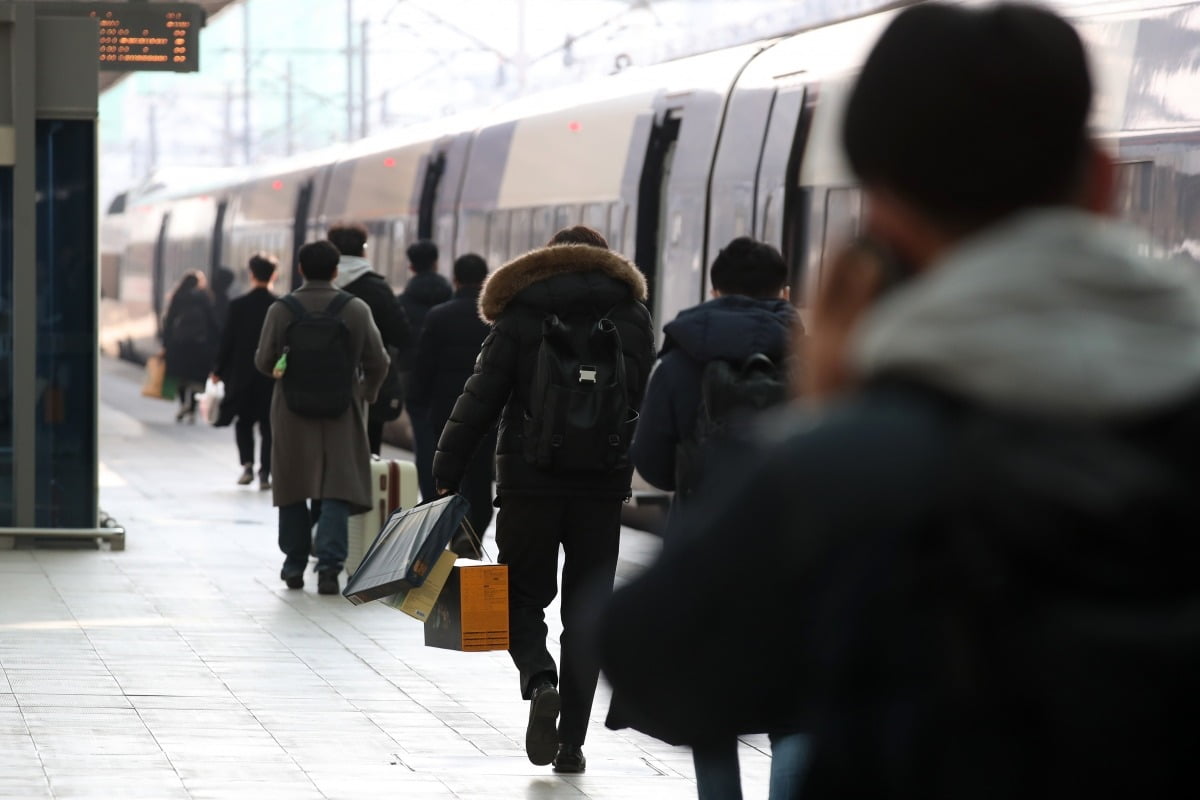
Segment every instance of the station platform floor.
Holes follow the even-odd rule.
[[[522,748],[528,705],[519,695],[517,674],[506,653],[464,653],[426,648],[419,622],[377,603],[355,607],[340,596],[318,596],[311,572],[302,591],[288,591],[278,578],[281,560],[269,492],[234,485],[239,469],[231,430],[175,424],[173,403],[140,397],[141,371],[132,365],[104,359],[101,369],[101,507],[127,529],[125,551],[21,540],[0,557],[0,798],[365,798],[592,798],[673,800],[697,796],[690,753],[636,733],[603,728],[610,694],[602,682],[593,711],[583,776],[560,776],[529,763]],[[766,797],[770,757],[766,736],[743,738],[740,749],[745,797]],[[626,580],[654,558],[660,542],[652,535],[624,528],[618,580]],[[559,631],[557,603],[547,616],[556,653]]]

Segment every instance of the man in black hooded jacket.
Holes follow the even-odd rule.
[[[637,411],[654,358],[652,322],[643,304],[647,291],[645,278],[632,263],[609,249],[599,233],[582,226],[558,232],[549,246],[526,253],[491,274],[480,297],[480,313],[493,327],[482,347],[476,366],[443,429],[433,467],[439,491],[456,491],[477,446],[499,419],[496,455],[498,506],[496,533],[500,562],[509,565],[510,654],[520,673],[522,697],[531,701],[526,738],[526,753],[535,765],[553,764],[558,772],[582,772],[586,766],[582,750],[598,677],[598,666],[579,657],[574,624],[584,593],[612,585],[617,565],[622,502],[631,494],[632,467],[626,458],[610,468],[603,467],[604,453],[596,453],[596,468],[574,471],[544,469],[526,460],[524,434],[545,323],[553,315],[569,318],[609,319],[619,335],[629,407]],[[562,593],[561,673],[546,645],[545,609],[556,595],[559,545],[565,552]],[[561,723],[554,727],[561,706]]]
[[[1052,12],[1010,3],[978,8],[929,3],[912,6],[896,15],[869,55],[846,106],[842,143],[864,190],[867,228],[912,275],[864,316],[847,355],[860,387],[821,418],[778,431],[764,453],[728,473],[726,489],[710,494],[679,522],[693,534],[666,545],[662,559],[612,598],[598,625],[603,667],[615,690],[655,730],[678,741],[762,729],[801,715],[813,739],[803,798],[945,798],[1160,797],[1192,793],[1200,707],[1200,494],[1200,288],[1186,267],[1148,259],[1140,236],[1104,218],[1113,201],[1113,164],[1088,134],[1091,81],[1079,34]]]
[[[412,274],[399,297],[399,301],[411,326],[412,346],[405,349],[398,360],[398,368],[408,383],[417,379],[412,373],[415,365],[416,347],[422,336],[426,316],[432,308],[453,299],[453,290],[450,282],[437,271],[439,252],[436,244],[432,240],[422,239],[409,246],[406,252]],[[432,462],[436,444],[427,425],[418,424],[418,420],[424,419],[430,410],[420,402],[429,395],[428,387],[409,387],[406,405],[412,427],[414,457],[422,497],[428,499],[436,496],[432,474]]]

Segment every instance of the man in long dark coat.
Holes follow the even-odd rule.
[[[366,429],[366,405],[374,401],[387,371],[389,359],[366,302],[352,297],[338,313],[349,334],[348,355],[361,371],[352,388],[354,400],[342,414],[331,419],[302,416],[290,410],[282,390],[273,392],[271,415],[273,438],[273,502],[279,509],[279,545],[286,558],[280,575],[290,589],[303,588],[303,576],[313,544],[308,499],[321,499],[315,542],[319,594],[336,594],[339,590],[338,580],[348,548],[348,514],[366,510],[371,506],[370,459]],[[333,285],[340,256],[336,247],[325,240],[304,245],[298,253],[298,266],[305,282],[291,294],[309,312],[324,311],[339,292]],[[276,303],[268,310],[254,364],[263,373],[272,376],[287,343],[287,330],[296,317],[283,303]]]
[[[214,381],[225,383],[225,398],[222,404],[217,426],[227,425],[236,418],[235,434],[242,472],[238,480],[239,485],[249,485],[254,479],[254,426],[258,424],[261,440],[260,467],[258,473],[260,489],[267,490],[270,486],[272,437],[270,419],[270,404],[274,385],[272,379],[260,373],[255,367],[254,358],[265,318],[276,297],[270,288],[277,269],[276,258],[265,254],[257,254],[249,260],[251,291],[230,302],[213,375]]]

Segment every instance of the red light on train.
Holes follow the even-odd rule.
[[[386,157],[383,162],[385,167],[390,168],[395,167],[396,163],[395,158],[391,157]]]
[[[582,130],[582,124],[577,121],[572,121],[567,125],[570,132],[576,133]]]
[[[272,189],[277,191],[283,189],[283,182],[280,180],[275,180],[272,184]]]

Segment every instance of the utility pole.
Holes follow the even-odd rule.
[[[233,127],[233,117],[234,91],[232,83],[226,82],[225,89],[223,123],[223,166],[233,166],[233,142],[234,138]]]
[[[528,60],[528,55],[526,49],[526,0],[517,0],[517,18],[518,32],[517,51],[515,59],[517,70],[517,84],[518,94],[523,94],[526,88]]]
[[[354,36],[353,13],[353,0],[346,0],[346,86],[345,101],[346,121],[345,138],[347,142],[354,139],[354,110],[353,106],[354,90],[353,84],[354,80]]]
[[[147,133],[148,137],[148,162],[146,173],[148,175],[154,172],[158,165],[157,109],[155,103],[150,103],[147,108],[148,112],[148,129]]]
[[[369,70],[368,47],[369,21],[365,19],[361,23],[360,48],[359,58],[360,74],[360,135],[365,138],[368,134],[369,126],[368,79]]]
[[[251,51],[250,0],[243,0],[243,65],[244,69],[243,78],[243,157],[245,165],[252,163],[251,90]]]
[[[294,134],[294,116],[293,95],[294,91],[292,62],[289,58],[286,64],[285,122],[286,126],[286,155],[290,157],[294,154],[295,145]]]

